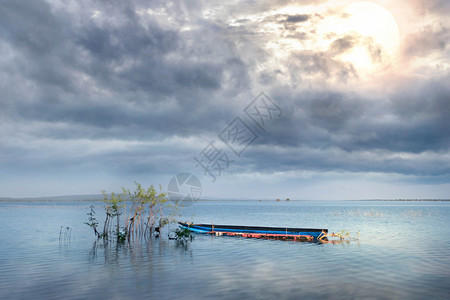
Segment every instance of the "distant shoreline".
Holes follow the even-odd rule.
[[[104,199],[102,195],[75,195],[73,196],[62,196],[40,197],[13,198],[9,197],[0,197],[0,203],[13,202],[17,203],[24,202],[100,202]],[[322,200],[292,199],[288,200],[270,199],[210,199],[209,198],[196,200],[199,202],[227,201],[241,201],[264,202],[277,202],[320,201],[376,201],[399,202],[446,202],[450,201],[450,199],[368,199],[348,200],[344,199],[336,200]]]

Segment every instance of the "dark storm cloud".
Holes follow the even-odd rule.
[[[60,44],[65,38],[61,28],[64,24],[61,22],[51,13],[49,4],[45,2],[28,1],[2,1],[0,8],[0,30],[2,34],[10,43],[32,55],[41,55],[47,53]]]
[[[90,64],[83,71],[101,81],[97,82],[110,90],[115,90],[119,93],[136,90],[153,93],[151,101],[157,101],[165,96],[176,96],[180,89],[214,90],[220,88],[222,72],[221,62],[210,61],[204,62],[198,62],[195,58],[204,53],[188,53],[194,49],[187,49],[179,33],[170,29],[164,29],[152,22],[148,23],[146,28],[139,24],[138,20],[131,18],[125,25],[117,27],[102,27],[95,24],[87,24],[77,32],[80,48],[88,51]],[[168,60],[167,55],[175,54],[180,57],[175,60]]]
[[[433,79],[426,83],[420,82],[413,82],[408,86],[394,94],[391,102],[392,112],[396,114],[403,123],[408,125],[409,133],[397,137],[399,142],[402,140],[411,141],[409,144],[409,151],[415,152],[427,150],[434,150],[439,151],[448,150],[450,146],[450,121],[449,117],[450,109],[450,87],[448,83],[450,79],[448,75],[441,78]]]
[[[431,153],[425,153],[421,155],[410,157],[406,157],[396,156],[386,151],[373,151],[369,154],[364,152],[352,151],[345,151],[341,149],[332,147],[320,148],[297,147],[293,148],[285,147],[278,151],[271,149],[272,154],[269,158],[266,153],[268,150],[263,148],[253,147],[246,152],[243,159],[244,163],[233,166],[233,171],[245,171],[245,167],[250,165],[254,166],[251,171],[264,173],[281,172],[300,172],[305,171],[328,172],[360,172],[393,173],[417,176],[450,178],[449,173],[450,164],[445,158],[440,159]]]
[[[398,88],[396,92],[385,98],[372,97],[338,92],[308,92],[293,94],[284,90],[272,91],[272,97],[281,101],[285,113],[282,119],[272,126],[267,131],[256,143],[255,148],[250,148],[248,156],[249,164],[254,165],[263,172],[282,169],[287,171],[304,170],[312,170],[329,171],[336,170],[356,172],[360,171],[407,174],[419,176],[450,176],[450,162],[448,158],[448,150],[450,146],[450,125],[448,116],[450,108],[450,91],[447,83],[449,79],[447,76],[426,82],[409,82]],[[267,155],[271,151],[275,151],[275,155]]]
[[[92,10],[81,8],[75,16],[63,10],[53,10],[45,1],[42,5],[33,2],[4,2],[1,7],[3,41],[14,46],[17,56],[14,72],[33,87],[25,99],[8,99],[14,103],[15,113],[18,117],[52,122],[58,121],[104,128],[109,127],[141,125],[144,132],[158,131],[182,134],[190,129],[199,131],[205,124],[223,114],[222,108],[207,103],[214,100],[214,92],[222,88],[224,75],[230,78],[227,83],[229,90],[237,86],[245,89],[247,72],[241,60],[226,50],[225,42],[209,27],[198,34],[194,32],[182,33],[169,28],[164,28],[151,19],[143,27],[132,4],[122,4],[115,6],[93,2],[93,8],[98,8],[106,20],[100,21],[92,17]],[[159,102],[173,101],[172,110],[161,111]]]
[[[8,71],[24,77],[23,79],[28,78],[38,83],[42,83],[48,86],[54,86],[68,90],[73,90],[72,84],[73,78],[64,65],[70,61],[70,55],[65,51],[69,51],[67,42],[71,35],[64,29],[68,29],[63,22],[52,14],[50,7],[46,2],[26,1],[3,1],[0,5],[0,32],[3,42],[10,45],[15,52],[15,56],[9,67]]]
[[[426,83],[410,82],[401,87],[394,93],[386,98],[371,98],[373,97],[338,93],[320,93],[299,95],[297,99],[293,98],[298,116],[288,115],[293,123],[286,124],[287,127],[297,128],[301,131],[311,132],[313,136],[302,136],[308,143],[317,143],[317,147],[331,146],[340,148],[346,151],[368,151],[372,149],[377,149],[395,152],[420,153],[426,151],[445,151],[450,145],[449,120],[448,116],[450,104],[448,80],[448,76]],[[319,136],[326,137],[322,142],[320,138],[315,138],[317,130],[322,132]],[[415,89],[410,87],[416,85]]]
[[[132,1],[128,2],[91,1],[65,6],[34,1],[2,1],[0,5],[0,47],[7,50],[0,74],[2,91],[0,125],[5,123],[0,150],[2,166],[25,170],[29,168],[52,170],[81,166],[107,170],[117,174],[123,172],[156,172],[172,175],[178,167],[193,164],[192,157],[220,133],[229,122],[251,101],[258,83],[283,109],[285,114],[251,145],[234,170],[273,172],[299,170],[368,172],[380,172],[438,176],[450,173],[450,166],[444,159],[449,146],[449,76],[422,80],[420,84],[411,82],[380,98],[339,89],[339,84],[358,76],[354,66],[336,58],[356,45],[366,45],[374,58],[382,57],[376,46],[356,35],[334,36],[330,48],[320,51],[293,49],[284,68],[266,66],[273,55],[264,48],[268,36],[259,32],[259,25],[248,19],[240,19],[237,26],[231,26],[226,19],[233,14],[243,11],[255,12],[267,10],[280,3],[265,2],[261,6],[229,7],[214,21],[204,18],[203,14],[212,4],[193,1],[191,6],[181,3]],[[306,40],[313,36],[304,25],[315,20],[311,15],[278,15],[260,22],[273,22],[287,31],[286,36]],[[443,27],[434,32],[433,43],[427,43],[426,34],[416,37],[422,48],[406,50],[411,56],[446,50],[446,31]],[[207,136],[204,144],[195,139],[191,148],[166,140]],[[126,143],[137,140],[143,142],[161,141],[161,144],[136,145]],[[123,142],[118,148],[114,143],[102,150],[101,145],[113,141]],[[328,84],[308,86],[310,78]]]

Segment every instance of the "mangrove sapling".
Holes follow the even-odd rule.
[[[159,229],[165,225],[170,221],[170,217],[163,218],[163,209],[169,209],[169,215],[172,216],[177,208],[171,206],[166,194],[157,192],[153,185],[146,189],[142,187],[142,185],[136,182],[136,188],[134,192],[123,189],[123,196],[131,201],[132,205],[129,217],[127,219],[127,227],[128,239],[136,237],[140,237],[152,235],[156,224],[159,224]]]
[[[100,236],[99,232],[97,230],[98,222],[95,217],[94,205],[91,205],[90,208],[90,212],[87,213],[87,214],[89,217],[88,222],[83,223],[86,224],[91,227],[94,231],[95,236],[99,238]],[[61,233],[60,234],[61,236]]]
[[[181,244],[186,246],[187,245],[192,241],[194,237],[191,232],[188,228],[177,228],[175,231],[176,238],[177,242]]]
[[[146,189],[140,184],[136,182],[136,189],[132,192],[122,187],[122,193],[118,194],[112,193],[109,195],[102,191],[105,204],[106,216],[102,234],[99,234],[96,229],[98,224],[93,216],[95,213],[91,207],[90,219],[87,224],[93,228],[97,236],[109,240],[114,234],[119,242],[133,238],[151,236],[156,227],[159,230],[170,222],[175,221],[171,218],[176,214],[177,207],[171,206],[166,194],[161,192],[157,192],[153,185]],[[122,231],[120,227],[120,216],[124,215],[124,225]],[[127,214],[126,202],[131,203],[131,208]],[[114,230],[113,228],[114,219],[116,220]],[[169,215],[163,218],[163,214]]]
[[[126,241],[127,236],[126,232],[122,232],[118,231],[117,234],[117,241],[120,243],[122,243]]]
[[[126,204],[122,204],[124,201],[123,195],[121,194],[116,195],[115,193],[111,193],[109,198],[105,191],[102,191],[103,196],[103,200],[106,205],[105,209],[106,211],[106,215],[102,237],[106,238],[113,233],[113,221],[115,217],[116,221],[116,228],[114,232],[117,238],[119,239],[120,229],[120,222],[121,208]]]

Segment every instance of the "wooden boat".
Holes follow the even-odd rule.
[[[305,240],[315,240],[328,233],[328,229],[297,228],[281,227],[270,227],[248,226],[226,225],[204,224],[195,224],[182,222],[178,222],[182,228],[185,228],[193,232],[202,233],[207,233],[219,235],[226,235],[250,237],[259,238],[280,239]]]

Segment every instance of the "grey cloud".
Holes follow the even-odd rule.
[[[351,63],[341,61],[332,57],[335,55],[331,52],[320,52],[302,51],[304,52],[299,52],[292,55],[292,58],[297,62],[290,65],[290,70],[293,77],[300,77],[306,75],[312,76],[313,75],[317,75],[328,79],[332,79],[345,82],[349,77],[357,77],[357,72]]]
[[[57,121],[75,125],[88,125],[99,129],[142,125],[141,131],[154,132],[160,130],[173,133],[203,131],[204,124],[226,114],[221,108],[207,103],[215,99],[225,99],[248,86],[247,70],[241,59],[226,49],[230,42],[223,38],[217,30],[212,30],[206,22],[200,29],[201,35],[196,32],[180,33],[171,29],[164,28],[151,20],[147,22],[146,27],[142,26],[132,4],[110,5],[94,3],[93,8],[100,6],[102,14],[108,15],[108,22],[94,23],[90,10],[77,12],[87,18],[75,23],[74,15],[67,15],[64,11],[57,14],[45,3],[38,10],[37,16],[31,17],[46,20],[41,27],[24,21],[34,14],[33,6],[36,2],[25,5],[12,4],[8,2],[1,9],[2,14],[23,24],[14,30],[5,23],[3,29],[3,42],[13,43],[21,58],[21,63],[27,66],[26,71],[16,67],[17,75],[27,79],[36,88],[28,92],[27,99],[17,99],[13,103],[17,117],[45,121]],[[39,45],[19,43],[17,39],[22,35],[38,41],[40,36],[50,36],[53,40],[45,40]],[[159,111],[159,102],[174,101],[173,111]],[[222,91],[225,75],[227,80],[225,87],[230,91],[237,88],[234,92]],[[139,102],[142,109],[129,109]],[[195,124],[189,131],[187,124]],[[173,119],[170,123],[162,119]],[[175,58],[167,59],[172,53]],[[214,91],[220,93],[214,97]],[[87,76],[83,80],[79,76]],[[215,39],[213,44],[208,42]]]
[[[339,38],[333,41],[330,46],[330,52],[334,54],[340,54],[352,48],[355,44],[355,37],[348,35],[341,38]]]
[[[438,13],[447,14],[450,12],[450,4],[448,1],[444,0],[433,0],[435,1],[430,1],[432,4],[431,9],[432,7],[432,10]]]
[[[313,16],[306,14],[298,14],[294,15],[288,14],[276,14],[265,17],[261,22],[264,23],[275,24],[282,28],[286,30],[295,32],[299,30],[299,28],[307,29],[307,25],[302,23],[309,21],[313,21],[312,18]]]
[[[360,36],[355,34],[351,35],[347,35],[342,37],[339,37],[332,42],[327,53],[333,56],[341,54],[346,52],[350,50],[356,46],[361,46],[365,47],[373,62],[381,62],[383,59],[384,53],[381,45],[377,44],[372,38]]]
[[[249,164],[255,167],[253,171],[262,173],[295,171],[296,172],[305,171],[332,172],[362,172],[393,173],[418,176],[433,177],[450,178],[449,172],[450,164],[444,158],[438,159],[431,153],[425,153],[419,156],[412,158],[403,158],[387,151],[374,151],[370,153],[354,151],[349,152],[333,147],[321,149],[305,147],[303,148],[284,148],[279,152],[272,150],[272,154],[269,158],[267,155],[267,150],[255,147],[249,149],[244,155],[245,164],[242,164],[242,169]],[[234,166],[234,168],[240,168],[240,166]]]
[[[68,69],[67,65],[72,59],[68,53],[70,50],[70,34],[63,22],[52,14],[50,6],[46,2],[26,1],[5,1],[0,4],[0,34],[2,40],[13,47],[15,54],[15,58],[10,67],[10,72],[18,73],[17,75],[48,85],[69,90],[73,90],[73,86],[74,78]]]
[[[305,14],[300,14],[298,15],[288,15],[285,21],[289,23],[296,23],[303,22],[309,19],[309,16]]]
[[[431,12],[438,15],[447,16],[450,12],[450,5],[449,1],[445,0],[412,0],[407,2],[415,5],[416,9],[421,13],[426,13]]]
[[[36,56],[48,54],[53,49],[57,47],[66,38],[61,28],[64,24],[59,21],[51,12],[50,6],[47,2],[25,1],[3,1],[0,6],[0,31],[2,35],[17,47],[25,51],[31,55]]]
[[[449,31],[447,27],[440,25],[442,26],[428,26],[424,28],[419,32],[410,34],[406,37],[405,44],[403,47],[403,51],[405,55],[410,56],[425,56],[430,54],[433,52],[441,52],[445,51],[448,45],[448,41],[450,40],[450,35]]]
[[[177,84],[182,86],[182,87],[195,89],[196,88],[212,89],[216,89],[220,88],[221,76],[222,70],[222,66],[214,66],[211,64],[202,64],[194,67],[188,66],[183,68],[175,73],[175,80]]]
[[[343,94],[339,92],[329,93],[314,93],[290,94],[283,90],[273,91],[272,97],[280,101],[286,113],[281,120],[271,127],[257,142],[259,156],[266,156],[287,170],[293,170],[297,167],[307,169],[332,171],[337,169],[354,172],[363,170],[369,172],[394,172],[422,176],[449,176],[450,167],[445,156],[450,146],[449,119],[450,100],[448,96],[450,92],[446,83],[449,78],[445,77],[420,84],[410,82],[400,87],[387,99],[366,99],[360,95]],[[278,156],[270,156],[268,148],[261,147],[265,145],[274,145],[292,154],[279,154],[284,157],[292,157],[286,161]],[[415,157],[424,157],[424,162],[417,161]],[[409,87],[416,84],[414,90]],[[265,155],[263,149],[268,150]]]

